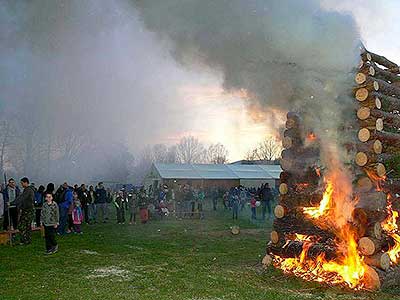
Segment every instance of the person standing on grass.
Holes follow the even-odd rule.
[[[58,251],[58,245],[56,241],[56,231],[59,224],[59,209],[57,203],[53,199],[53,194],[49,192],[45,192],[45,202],[42,209],[41,214],[41,223],[44,228],[45,242],[46,250],[45,254],[49,255],[54,253]]]
[[[103,182],[99,182],[96,191],[96,207],[98,212],[100,210],[102,213],[102,219],[103,223],[106,223],[107,213],[107,192],[105,188],[104,187]]]
[[[35,193],[35,200],[34,204],[35,210],[35,225],[36,227],[40,227],[40,219],[42,206],[44,201],[44,197],[45,187],[42,185],[40,185],[38,189]]]
[[[88,197],[88,192],[85,184],[82,184],[78,190],[78,196],[81,202],[81,205],[83,210],[85,223],[88,224],[89,222],[89,212],[88,208],[89,204]]]
[[[60,201],[58,205],[59,207],[60,223],[58,227],[58,234],[63,235],[65,235],[68,224],[68,211],[73,201],[73,195],[72,188],[70,188],[66,182],[65,182],[62,187],[63,191],[60,196],[59,201]]]
[[[81,227],[84,217],[80,199],[78,198],[78,194],[79,193],[75,192],[73,194],[74,199],[73,204],[72,216],[73,228],[74,232],[78,234],[82,234]]]
[[[129,225],[136,224],[137,203],[137,194],[135,190],[133,190],[128,196],[128,205],[130,214]]]
[[[250,205],[251,209],[251,218],[252,220],[256,220],[256,212],[257,202],[254,195],[251,195]]]
[[[149,217],[148,206],[148,198],[145,191],[144,187],[142,187],[139,193],[138,204],[140,211],[140,215],[141,223],[143,224],[147,223]]]
[[[114,204],[116,208],[117,216],[117,224],[124,224],[125,222],[125,216],[124,197],[124,193],[123,191],[119,191],[115,199]]]
[[[235,192],[232,196],[231,204],[232,208],[232,215],[234,220],[236,219],[237,221],[238,217],[240,202],[239,195],[236,193]]]
[[[271,203],[273,200],[273,196],[271,188],[269,187],[269,183],[265,183],[264,187],[261,190],[261,198],[262,210],[262,214],[263,222],[264,220],[265,222],[267,209],[268,209],[268,219],[271,219],[272,217],[272,210]]]
[[[96,222],[96,218],[97,212],[95,201],[96,203],[96,194],[94,190],[94,188],[92,185],[89,187],[88,198],[88,207],[89,219],[89,223],[94,223]]]
[[[16,204],[18,209],[21,213],[20,214],[20,220],[18,226],[21,238],[21,245],[27,245],[31,243],[31,224],[33,220],[34,212],[34,207],[35,193],[34,189],[30,186],[28,178],[25,177],[21,179],[21,185],[24,189],[23,191],[16,200]]]
[[[11,177],[8,181],[8,183],[3,192],[4,204],[4,217],[3,228],[5,231],[11,229],[17,229],[18,225],[18,210],[16,204],[16,200],[20,194],[20,190],[16,184],[15,180]]]

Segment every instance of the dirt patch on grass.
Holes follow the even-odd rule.
[[[114,278],[121,280],[125,280],[129,279],[129,274],[131,273],[127,270],[122,269],[116,266],[111,266],[109,267],[99,268],[92,271],[92,274],[91,274],[85,277],[88,279],[107,278],[109,278],[107,277]]]

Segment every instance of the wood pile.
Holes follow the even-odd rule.
[[[353,189],[355,196],[359,200],[352,214],[353,218],[352,227],[356,232],[358,250],[368,267],[366,276],[369,286],[377,289],[400,284],[400,268],[393,264],[387,252],[395,243],[392,237],[383,230],[382,224],[388,217],[388,198],[400,211],[400,204],[395,200],[400,192],[400,170],[400,67],[384,57],[364,50],[361,56],[361,62],[355,73],[355,86],[353,91],[356,107],[351,127],[355,133],[353,141],[346,148],[354,159],[350,169],[355,178]],[[283,138],[283,148],[281,159],[282,172],[280,178],[280,200],[275,209],[275,217],[274,226],[267,249],[268,254],[285,258],[298,257],[302,251],[304,241],[298,239],[298,236],[317,236],[318,240],[306,251],[309,258],[324,253],[326,258],[334,258],[337,254],[334,233],[313,224],[304,215],[303,207],[318,206],[323,196],[321,170],[319,142],[315,135],[305,128],[300,114],[289,111]]]

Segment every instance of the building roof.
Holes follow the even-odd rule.
[[[279,165],[242,165],[208,164],[169,164],[155,163],[153,166],[162,179],[234,179],[238,180],[243,179],[279,179],[280,172],[282,171]]]

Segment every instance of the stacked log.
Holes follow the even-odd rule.
[[[400,82],[399,69],[397,65],[381,56],[365,51],[361,56],[362,61],[355,77],[356,86],[354,95],[358,104],[356,114],[358,122],[358,141],[354,153],[354,164],[357,177],[356,191],[359,199],[358,206],[353,213],[353,218],[357,226],[359,252],[364,256],[364,260],[370,267],[367,273],[370,286],[381,287],[385,272],[390,269],[390,259],[387,253],[391,239],[382,231],[381,222],[387,217],[387,195],[381,186],[390,170],[387,170],[387,163],[400,149],[400,87],[396,84]]]
[[[382,222],[388,218],[388,198],[400,193],[400,179],[391,178],[392,171],[391,163],[395,157],[400,155],[400,69],[398,65],[382,56],[364,50],[361,56],[361,62],[355,76],[354,96],[356,103],[354,118],[357,124],[343,125],[345,130],[354,135],[354,140],[344,146],[354,159],[350,167],[354,176],[354,195],[358,200],[352,215],[352,221],[349,227],[355,233],[359,253],[368,267],[365,273],[365,288],[378,289],[383,286],[400,285],[400,267],[394,266],[387,252],[395,245],[394,239],[383,229]],[[299,113],[290,112],[287,114],[286,129],[283,135],[283,149],[280,162],[283,172],[281,173],[279,191],[280,195],[279,202],[274,211],[275,217],[274,226],[267,249],[268,254],[285,258],[299,257],[306,250],[308,257],[316,257],[322,254],[328,259],[336,259],[340,253],[337,248],[337,235],[329,229],[317,226],[304,215],[304,207],[318,206],[323,196],[318,138],[306,130]],[[268,255],[264,258],[264,262],[271,262],[272,258]],[[392,206],[400,208],[400,200]]]
[[[279,204],[275,208],[274,212],[275,216],[274,229],[271,234],[271,242],[267,252],[284,257],[295,257],[301,253],[302,243],[291,240],[293,234],[310,235],[314,235],[318,236],[323,240],[332,239],[334,234],[321,230],[304,217],[303,211],[303,207],[307,206],[318,205],[322,198],[322,191],[318,190],[320,178],[319,169],[319,150],[317,140],[307,141],[307,136],[315,137],[304,128],[300,115],[290,111],[287,115],[286,129],[283,135],[283,143],[284,149],[281,155],[281,166],[283,171],[280,177],[280,184],[279,188],[280,196]]]

